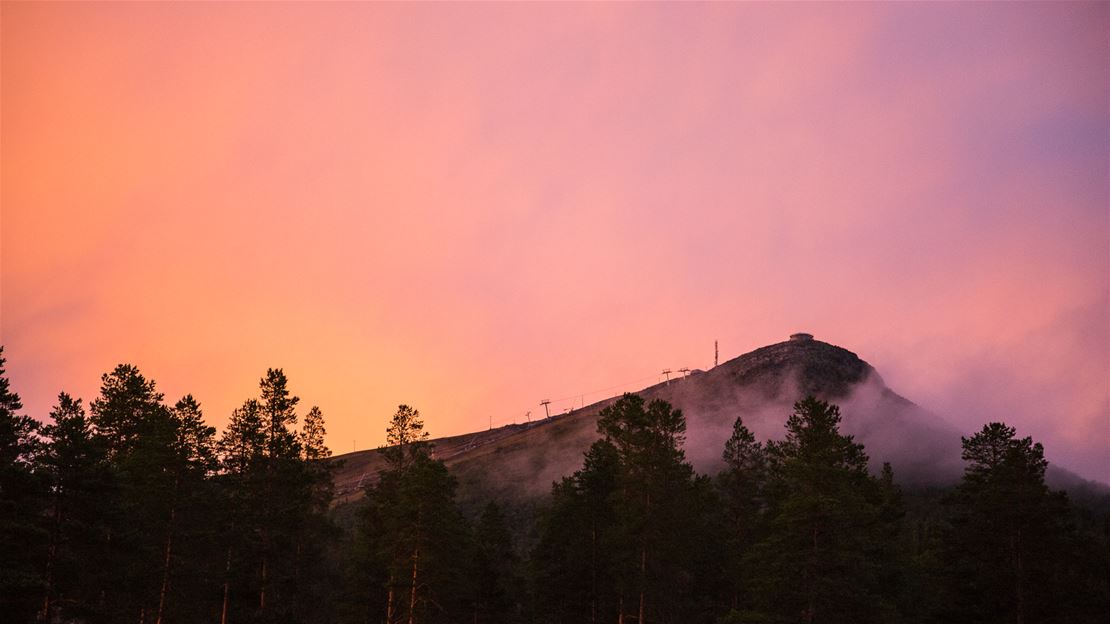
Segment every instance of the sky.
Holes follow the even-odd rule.
[[[989,420],[1004,420],[1044,444],[1049,460],[1110,483],[1110,3],[826,4],[502,4],[4,3],[0,12],[0,329],[9,376],[29,415],[44,420],[60,391],[95,399],[101,375],[123,361],[139,366],[172,401],[192,392],[212,424],[222,427],[269,367],[283,367],[304,407],[321,406],[334,452],[377,446],[398,403],[420,408],[433,437],[537,418],[547,398],[554,412],[654,383],[664,368],[708,368],[719,340],[722,361],[804,330],[855,352],[877,368],[889,386],[970,434]]]

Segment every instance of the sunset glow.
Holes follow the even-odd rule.
[[[1089,478],[1110,480],[1110,4],[506,4],[4,3],[2,10],[2,277],[0,335],[13,388],[33,417],[44,420],[60,390],[94,399],[101,375],[122,361],[136,364],[172,401],[191,392],[219,428],[270,366],[283,368],[304,408],[320,405],[336,453],[381,445],[389,416],[400,402],[419,407],[434,437],[542,417],[541,399],[553,398],[552,413],[655,382],[664,368],[708,368],[718,339],[723,361],[801,330],[853,351],[880,370],[889,386],[969,433],[1000,417],[1045,444],[1048,458]]]

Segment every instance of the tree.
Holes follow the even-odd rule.
[[[105,504],[110,492],[105,449],[101,439],[96,437],[81,401],[62,391],[50,416],[53,421],[42,429],[45,445],[40,464],[44,476],[49,484],[50,498],[48,512],[50,519],[50,536],[45,568],[46,586],[39,618],[43,620],[78,618],[93,614],[100,590],[100,576],[86,562],[103,560]]]
[[[382,453],[393,468],[402,469],[416,458],[427,453],[430,449],[427,443],[428,433],[424,430],[424,424],[420,416],[419,411],[402,403],[392,417],[386,432],[386,446],[382,449]]]
[[[269,368],[259,382],[259,397],[248,399],[235,410],[219,442],[220,469],[218,479],[227,506],[222,521],[222,589],[221,622],[245,618],[261,621],[321,622],[332,617],[322,597],[329,574],[322,561],[335,531],[326,515],[332,494],[331,465],[322,460],[330,454],[323,442],[324,428],[323,413],[314,406],[306,416],[303,431],[296,431],[298,397],[290,391],[288,378],[281,369]]]
[[[1050,491],[1043,480],[1047,465],[1042,446],[1028,437],[1017,439],[1014,428],[998,422],[991,422],[970,438],[962,438],[962,457],[967,463],[962,481],[946,502],[952,511],[946,551],[954,579],[955,608],[960,610],[969,621],[994,622],[1052,622],[1064,617],[1067,611],[1058,602],[1059,579],[1066,575],[1067,501],[1063,494]]]
[[[326,432],[323,411],[313,405],[305,416],[299,437],[302,455],[300,480],[303,485],[303,519],[296,528],[294,583],[297,616],[306,622],[329,622],[333,619],[324,605],[333,588],[333,582],[338,576],[333,562],[326,561],[328,545],[337,537],[337,529],[329,517],[329,508],[334,494],[333,473],[343,462],[329,460],[331,453],[324,441]]]
[[[475,529],[477,590],[474,607],[474,621],[488,623],[503,623],[514,621],[519,617],[522,589],[522,580],[519,575],[519,560],[513,547],[512,538],[500,507],[491,500],[484,509]]]
[[[37,564],[46,541],[46,534],[40,513],[45,493],[42,480],[34,469],[40,447],[38,422],[18,412],[23,408],[19,395],[11,391],[4,367],[3,347],[0,347],[0,553],[4,553],[0,565],[0,611],[8,614],[17,619],[31,619],[45,584]]]
[[[102,376],[101,395],[91,403],[91,420],[106,449],[115,494],[108,508],[106,541],[108,546],[105,564],[106,576],[101,608],[111,620],[143,620],[157,617],[161,576],[150,571],[162,570],[164,561],[164,542],[173,506],[174,466],[177,450],[177,426],[170,409],[163,404],[163,397],[153,380],[148,380],[134,365],[122,364]]]
[[[718,482],[725,505],[726,522],[729,527],[727,545],[729,557],[729,575],[732,585],[731,609],[750,608],[748,601],[741,605],[740,593],[744,583],[744,567],[741,563],[744,556],[749,552],[754,541],[763,506],[763,492],[767,475],[767,460],[763,447],[755,438],[754,434],[745,426],[741,417],[736,417],[730,438],[726,442],[722,457],[726,467],[719,475]]]
[[[301,456],[301,449],[297,434],[292,428],[297,419],[295,409],[300,400],[288,388],[288,380],[282,369],[269,368],[260,382],[260,395],[259,402],[266,441],[266,449],[261,459],[263,467],[261,521],[259,528],[261,539],[261,559],[259,567],[258,612],[264,618],[276,618],[293,606],[291,601],[280,593],[284,589],[287,595],[298,589],[290,581],[296,574],[295,548],[297,524],[302,517],[300,508],[302,504]]]
[[[291,427],[296,424],[297,417],[295,410],[300,398],[292,395],[287,386],[288,380],[282,369],[269,368],[260,382],[261,395],[259,402],[267,444],[267,455],[274,459],[287,459],[295,457],[300,453],[300,447],[297,436]]]
[[[646,620],[649,593],[656,580],[651,573],[658,567],[655,557],[665,535],[660,522],[665,507],[675,500],[672,491],[676,483],[688,481],[693,476],[679,446],[684,440],[686,422],[681,413],[663,401],[655,400],[646,406],[639,395],[627,394],[599,414],[598,430],[615,448],[622,468],[621,477],[619,516],[624,520],[624,533],[635,552],[631,564],[635,569],[626,569],[624,576],[635,580],[628,589],[635,592],[636,618],[639,623]],[[624,619],[623,603],[618,618]]]
[[[319,407],[313,406],[305,416],[300,439],[304,457],[308,461],[315,461],[331,457],[331,451],[327,447],[325,441],[326,431],[324,425],[324,417]]]
[[[696,476],[681,447],[685,439],[686,422],[681,412],[662,400],[645,401],[637,395],[627,394],[599,413],[598,430],[615,450],[619,468],[616,490],[613,494],[616,514],[614,559],[619,621],[623,622],[627,612],[638,621],[698,621],[709,616],[720,593],[720,549],[711,545],[721,538],[712,511],[718,505],[709,481]]]
[[[225,501],[221,535],[225,537],[223,546],[224,556],[221,610],[221,624],[228,622],[236,605],[232,605],[232,589],[236,586],[253,584],[254,578],[243,570],[261,558],[258,533],[263,521],[262,515],[265,474],[262,466],[267,448],[267,438],[262,417],[262,408],[257,399],[250,398],[234,411],[217,445],[220,459],[220,494]]]
[[[263,428],[261,407],[257,399],[252,398],[245,401],[242,406],[234,410],[227,426],[217,446],[224,474],[244,477],[252,467],[260,463],[260,458],[264,455],[266,447],[266,436]]]
[[[839,432],[840,408],[810,396],[796,403],[787,423],[785,440],[767,442],[766,453],[768,461],[767,510],[760,537],[743,563],[748,568],[749,595],[757,599],[757,611],[769,616],[813,622],[878,622],[891,612],[894,588],[885,586],[883,572],[890,569],[890,563],[882,559],[887,550],[880,522],[880,489],[876,480],[867,473],[868,459],[863,446]]]
[[[174,452],[177,460],[179,473],[190,472],[203,477],[216,468],[215,428],[205,424],[200,406],[190,393],[178,401],[171,410],[171,415],[174,421],[176,434],[173,443]]]
[[[531,557],[537,600],[537,613],[544,621],[557,622],[577,621],[594,623],[614,621],[618,616],[619,601],[616,578],[618,549],[616,495],[620,475],[620,465],[616,447],[607,439],[595,441],[585,454],[583,468],[553,484],[550,504],[540,519],[540,538]]]
[[[420,622],[456,621],[474,612],[468,602],[474,594],[467,573],[471,566],[467,558],[469,530],[455,503],[456,482],[442,461],[432,459],[418,411],[402,404],[393,416],[387,431],[387,441],[394,446],[382,450],[387,460],[387,469],[380,471],[377,483],[367,486],[367,508],[362,533],[373,555],[369,558],[380,562],[385,568],[380,575],[367,570],[366,579],[385,578],[384,614],[386,623],[405,621],[409,624]]]
[[[209,543],[212,537],[207,522],[213,512],[209,479],[216,467],[215,429],[204,423],[199,403],[189,394],[172,406],[166,406],[154,380],[148,380],[134,365],[122,364],[103,376],[100,396],[91,403],[91,420],[99,444],[105,449],[111,489],[105,515],[106,571],[98,607],[107,619],[149,621],[160,624],[171,619],[193,619],[203,611],[196,601],[183,599],[190,593],[205,593]]]
[[[331,526],[327,519],[327,514],[334,492],[332,474],[341,462],[327,460],[332,454],[323,440],[326,432],[323,413],[317,406],[313,406],[305,416],[300,436],[305,475],[307,481],[309,500],[308,518],[301,527],[302,533],[297,551],[301,552],[323,540],[324,534],[331,532]]]
[[[102,375],[102,383],[99,397],[91,403],[92,421],[98,435],[106,442],[110,457],[127,456],[145,435],[147,441],[155,434],[166,436],[166,431],[156,431],[164,427],[168,419],[162,393],[157,392],[155,382],[144,377],[136,366],[121,363],[112,372]]]
[[[182,543],[196,547],[198,531],[207,517],[202,511],[210,499],[205,495],[208,491],[206,480],[216,468],[215,428],[206,425],[198,402],[190,395],[186,395],[169,410],[174,431],[170,461],[166,468],[172,477],[172,488],[169,494],[168,514],[165,524],[161,577],[155,624],[161,624],[167,618],[167,604],[172,592],[172,575],[178,560],[196,567],[198,562],[182,556]]]

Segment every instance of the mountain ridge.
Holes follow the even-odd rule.
[[[811,334],[794,334],[786,341],[764,346],[726,361],[708,370],[693,370],[686,376],[650,385],[636,392],[647,400],[662,399],[682,410],[687,419],[686,456],[699,472],[713,474],[722,466],[719,455],[738,415],[760,440],[779,439],[794,401],[810,394],[841,406],[843,430],[865,445],[875,471],[886,461],[892,462],[898,482],[911,485],[945,485],[955,482],[963,472],[959,437],[968,434],[888,388],[877,370],[851,350],[812,338]],[[478,503],[481,499],[517,500],[545,495],[553,482],[581,467],[583,453],[599,436],[595,428],[599,412],[620,397],[610,397],[565,413],[528,423],[433,439],[435,457],[443,460],[459,480],[460,501]],[[350,502],[362,496],[362,486],[373,481],[385,462],[376,448],[339,455],[333,459],[342,463],[335,473],[337,502]],[[1094,496],[1108,496],[1110,487],[1084,479],[1052,463],[1048,479],[1054,487],[1084,490]]]

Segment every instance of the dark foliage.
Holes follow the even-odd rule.
[[[1081,545],[1065,494],[1048,490],[1043,478],[1047,465],[1041,445],[1027,438],[1015,438],[1015,430],[1002,423],[990,423],[970,438],[963,438],[963,457],[968,464],[962,482],[944,499],[949,511],[949,524],[944,534],[943,553],[949,588],[951,612],[970,622],[1061,622],[1080,621],[1110,612],[1107,600],[1106,563],[1088,558],[1093,545],[1101,555],[1106,555],[1105,541]],[[1075,591],[1075,599],[1063,603],[1059,597]]]
[[[590,448],[583,469],[554,486],[552,504],[542,524],[542,536],[534,555],[539,620],[604,622],[630,619],[665,622],[712,621],[721,601],[723,556],[717,545],[721,532],[718,500],[709,480],[696,476],[681,450],[686,424],[681,412],[658,400],[646,405],[637,395],[626,395],[600,414],[598,430],[605,437]]]
[[[39,512],[46,496],[45,484],[35,469],[41,448],[38,437],[39,423],[20,411],[23,407],[19,396],[11,391],[4,370],[3,348],[0,346],[0,551],[3,563],[0,567],[0,612],[13,614],[18,618],[28,618],[35,610],[45,585],[43,573],[37,564],[42,559],[47,532],[47,524]]]

